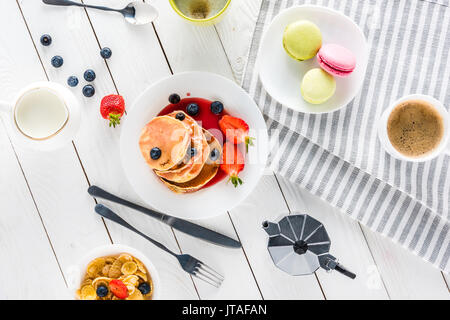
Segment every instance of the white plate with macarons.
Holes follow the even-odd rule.
[[[256,69],[263,86],[270,96],[285,106],[297,111],[305,113],[326,113],[335,111],[347,105],[357,95],[363,84],[368,60],[368,47],[366,39],[362,31],[357,24],[348,17],[341,13],[332,9],[319,6],[305,5],[288,8],[275,17],[263,36],[257,58]],[[287,26],[301,20],[306,20],[311,22],[319,28],[322,39],[322,49],[329,45],[337,45],[345,48],[353,54],[356,62],[353,71],[349,74],[333,76],[335,81],[335,90],[333,95],[325,102],[318,104],[308,103],[302,95],[301,88],[303,77],[309,71],[316,68],[321,68],[318,61],[317,55],[307,60],[299,61],[290,56],[283,46],[283,35]]]

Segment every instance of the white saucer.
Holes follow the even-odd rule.
[[[265,121],[258,107],[248,94],[235,83],[221,76],[215,74],[202,72],[188,72],[178,74],[164,79],[151,86],[137,99],[124,118],[120,144],[122,162],[124,170],[129,181],[139,196],[152,207],[164,213],[182,218],[197,219],[210,217],[225,213],[237,205],[248,196],[255,187],[264,171],[268,153],[268,136]],[[236,189],[226,179],[214,185],[191,194],[177,194],[171,191],[158,179],[156,175],[147,165],[140,151],[138,143],[142,128],[168,104],[168,96],[173,93],[177,93],[183,98],[189,92],[191,97],[197,97],[221,101],[229,114],[244,119],[250,126],[250,136],[255,137],[255,146],[249,148],[249,152],[244,169],[240,175],[244,183]]]
[[[263,86],[270,96],[285,106],[297,111],[307,113],[325,113],[337,110],[348,104],[358,93],[363,83],[368,60],[368,47],[365,36],[359,26],[349,18],[341,13],[329,8],[317,6],[306,5],[288,8],[277,15],[263,36],[256,64],[256,68]],[[307,102],[302,98],[300,90],[301,81],[305,73],[311,69],[320,67],[315,57],[303,62],[294,60],[285,52],[282,42],[283,32],[288,24],[302,19],[306,19],[313,22],[320,28],[323,39],[323,44],[333,43],[341,45],[351,50],[356,56],[357,64],[353,73],[345,78],[336,78],[337,87],[335,95],[328,101],[320,105],[314,105]]]

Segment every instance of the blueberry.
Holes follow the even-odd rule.
[[[79,82],[77,77],[75,76],[70,76],[67,80],[67,84],[71,87],[75,87],[77,86]]]
[[[157,148],[159,147],[155,147],[151,149],[150,154],[151,159],[156,160],[160,158],[161,156],[161,149]]]
[[[108,288],[104,285],[99,285],[97,288],[96,293],[98,297],[105,297],[108,293],[109,292]]]
[[[93,70],[89,69],[84,72],[84,79],[89,82],[91,82],[95,80],[96,76],[95,72]]]
[[[112,55],[112,52],[110,48],[106,47],[105,47],[101,49],[100,53],[101,57],[105,59],[109,59]]]
[[[169,101],[171,104],[175,104],[179,103],[181,99],[179,95],[175,93],[174,93],[169,96]]]
[[[196,116],[199,112],[200,108],[199,110],[199,105],[195,103],[192,103],[187,106],[187,113],[191,116]]]
[[[176,119],[179,119],[177,120],[183,121],[185,118],[185,114],[181,112],[180,112],[176,114]]]
[[[210,159],[213,161],[216,161],[218,159],[219,155],[219,151],[215,148],[211,151],[210,155]]]
[[[82,90],[84,96],[87,97],[92,97],[95,93],[95,88],[91,85],[85,85]]]
[[[52,39],[50,35],[46,34],[45,34],[41,36],[40,41],[43,46],[48,46],[52,43]]]
[[[192,147],[190,150],[190,153],[191,157],[195,157],[197,155],[197,151],[196,148]]]
[[[62,66],[64,61],[62,57],[60,56],[55,56],[51,59],[51,63],[53,67],[58,68]]]
[[[224,108],[223,103],[222,103],[219,101],[214,101],[213,103],[212,101],[210,108],[213,114],[219,114],[223,112]]]
[[[138,288],[143,295],[145,295],[149,293],[150,293],[151,288],[149,283],[147,282],[143,282],[145,283],[141,283],[138,287]]]

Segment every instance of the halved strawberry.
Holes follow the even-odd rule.
[[[126,286],[122,281],[117,279],[112,279],[109,284],[110,290],[116,297],[120,299],[124,299],[128,297],[128,290]]]
[[[245,143],[247,153],[248,151],[248,146],[251,145],[252,147],[254,138],[248,137],[249,128],[248,124],[243,120],[239,118],[233,117],[228,115],[224,115],[219,122],[219,126],[222,132],[226,137],[227,140],[235,144]]]
[[[221,169],[227,173],[229,177],[229,181],[231,181],[234,186],[242,185],[243,181],[238,175],[244,168],[245,162],[244,158],[237,145],[233,144],[229,142],[226,142],[223,147],[223,154],[222,158]]]
[[[123,97],[119,95],[112,94],[104,97],[101,102],[100,111],[101,114],[104,119],[110,120],[109,126],[115,127],[120,124],[120,120],[123,115],[125,111],[125,103]]]

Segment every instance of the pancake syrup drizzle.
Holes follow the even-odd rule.
[[[228,113],[224,110],[221,114],[217,115],[211,112],[210,108],[212,101],[203,98],[191,97],[181,99],[179,103],[167,105],[164,109],[161,110],[158,116],[166,115],[178,110],[183,111],[187,113],[187,106],[192,103],[198,104],[200,111],[196,116],[190,116],[195,120],[206,130],[210,131],[223,146],[224,138],[219,126],[219,122],[222,117]],[[217,173],[202,189],[212,186],[225,179],[227,175],[224,171],[219,168]]]

